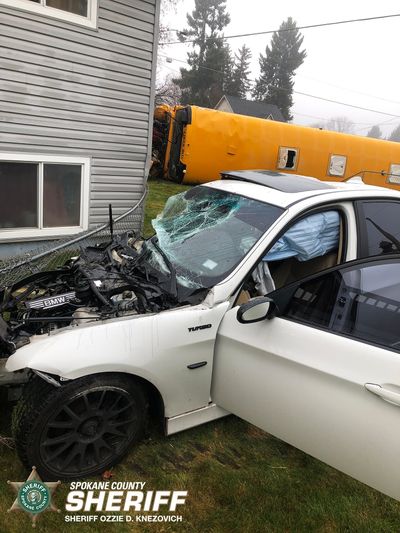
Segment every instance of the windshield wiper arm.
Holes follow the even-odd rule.
[[[158,237],[156,235],[150,239],[151,242],[155,248],[159,253],[162,257],[170,272],[171,276],[171,282],[170,289],[175,298],[177,297],[177,290],[176,271],[174,267],[165,252],[161,249],[156,241],[158,241]]]
[[[400,240],[399,240],[394,236],[382,228],[371,219],[367,217],[366,216],[366,220],[367,220],[373,224],[375,228],[393,244],[394,244],[398,251],[400,251]]]

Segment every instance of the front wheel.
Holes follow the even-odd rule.
[[[13,429],[17,452],[24,465],[30,470],[34,464],[43,479],[73,479],[96,475],[101,473],[118,463],[131,446],[142,438],[147,420],[147,401],[142,387],[133,380],[122,376],[105,374],[86,377],[65,383],[60,387],[55,387],[35,376],[25,387],[22,396],[13,413]]]

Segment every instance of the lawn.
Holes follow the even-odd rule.
[[[113,532],[208,532],[212,533],[237,532],[261,533],[266,532],[367,532],[397,532],[400,528],[400,504],[357,482],[234,416],[166,438],[154,431],[143,443],[131,451],[125,460],[113,470],[113,481],[146,481],[146,490],[188,490],[188,501],[182,512],[184,520],[182,524],[145,524],[137,525],[115,524],[89,525],[63,523],[63,514],[50,513],[40,517],[36,530],[45,533],[78,533],[102,530]],[[13,450],[0,445],[0,533],[17,533],[30,530],[30,516],[19,513],[5,513],[15,498],[7,484],[7,480],[22,481],[26,475]],[[151,181],[146,208],[145,234],[151,234],[150,220],[160,210],[167,196],[183,189],[177,185]],[[0,434],[9,434],[10,410],[3,407],[0,413]],[[56,493],[55,502],[63,509],[68,485],[64,484]],[[0,406],[4,404],[0,396]]]
[[[184,186],[165,181],[153,181],[149,181],[149,185],[148,194],[146,200],[144,224],[143,229],[143,233],[146,237],[151,236],[154,232],[150,221],[162,210],[167,198],[172,195],[179,193],[191,187],[189,186]]]

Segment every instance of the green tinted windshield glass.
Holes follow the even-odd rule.
[[[180,282],[189,287],[210,287],[225,278],[239,263],[268,228],[283,212],[282,208],[213,188],[200,186],[169,198],[162,212],[152,223],[158,239],[158,245],[174,266]]]

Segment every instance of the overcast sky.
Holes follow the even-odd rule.
[[[304,46],[308,56],[296,74],[294,90],[375,110],[400,116],[400,75],[399,62],[400,18],[390,19],[303,30]],[[225,31],[225,35],[277,29],[282,21],[291,15],[296,21],[298,26],[333,21],[400,13],[400,2],[393,0],[337,0],[333,3],[319,0],[280,0],[271,3],[266,0],[227,0],[227,9],[231,16],[231,22]],[[365,134],[373,124],[380,124],[385,136],[400,123],[400,119],[373,112],[358,110],[295,94],[293,111],[295,124],[309,124],[344,115],[354,122],[356,133]],[[258,77],[258,57],[270,40],[270,35],[231,39],[228,41],[234,50],[246,43],[253,51],[252,78]],[[194,8],[194,0],[181,0],[177,13],[170,15],[166,21],[173,29],[183,29],[186,25],[186,13]],[[182,61],[191,47],[187,44],[176,44],[164,48],[160,53]],[[166,63],[163,72],[178,72],[183,64],[173,59],[172,63]]]

